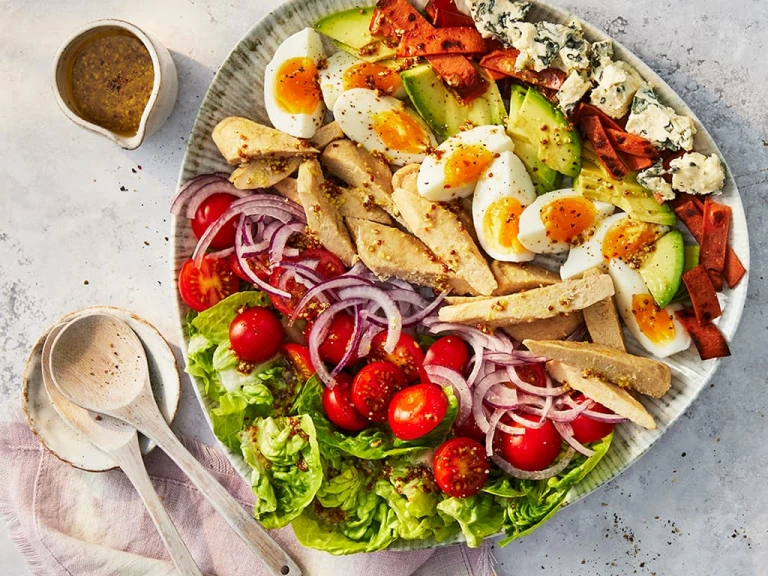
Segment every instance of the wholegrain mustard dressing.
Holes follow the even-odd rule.
[[[154,67],[148,50],[138,38],[129,32],[115,29],[91,37],[82,44],[73,57],[68,81],[71,98],[76,112],[84,119],[111,131],[125,135],[135,134],[140,126],[141,118],[148,102],[154,85]]]

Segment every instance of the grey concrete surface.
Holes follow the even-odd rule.
[[[100,1],[0,0],[0,344],[0,400],[18,400],[22,367],[30,345],[47,325],[67,311],[90,305],[109,304],[131,309],[150,320],[173,342],[178,342],[173,309],[174,285],[169,266],[169,204],[189,131],[212,74],[241,35],[279,0],[172,0]],[[768,384],[768,296],[765,278],[768,252],[761,236],[766,231],[768,167],[768,4],[763,0],[647,0],[571,0],[560,4],[618,38],[654,68],[686,99],[720,145],[739,186],[747,212],[752,241],[751,285],[742,325],[732,344],[733,357],[723,364],[714,381],[673,429],[633,468],[585,500],[564,511],[532,536],[495,551],[500,575],[768,575],[768,447],[765,415]],[[83,23],[105,16],[130,20],[162,39],[173,52],[179,70],[180,90],[176,109],[166,126],[137,151],[127,152],[74,126],[56,109],[49,83],[52,56],[65,36]],[[177,429],[211,440],[187,382]],[[0,574],[21,576],[28,573],[4,529],[0,527]]]

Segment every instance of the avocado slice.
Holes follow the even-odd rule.
[[[314,29],[330,38],[333,44],[339,48],[359,58],[372,62],[393,58],[396,53],[396,48],[388,46],[381,40],[372,37],[369,28],[375,7],[354,8],[333,13],[322,18],[314,24]]]
[[[609,175],[600,162],[590,144],[586,142],[583,147],[583,159],[581,172],[574,181],[574,189],[578,191],[584,196],[591,199],[610,203],[622,209],[636,219],[647,222],[671,226],[676,223],[676,217],[673,210],[666,203],[660,205],[649,191],[636,182],[636,172],[631,172],[621,180],[615,180]]]
[[[428,64],[423,64],[401,72],[401,77],[406,91],[417,111],[441,141],[459,132],[462,126],[469,122],[476,126],[496,124],[505,124],[507,120],[506,108],[496,83],[488,77],[488,88],[484,94],[465,105],[445,86],[442,80]]]
[[[543,194],[558,189],[562,182],[562,175],[545,164],[539,159],[538,147],[533,145],[528,133],[520,125],[520,111],[527,93],[527,89],[519,85],[513,85],[511,89],[509,120],[507,124],[507,133],[515,144],[514,152],[522,161],[534,184],[537,194]]]
[[[700,246],[696,245],[686,245],[684,248],[684,261],[683,274],[694,268],[699,264],[700,258]],[[673,304],[687,301],[691,298],[683,281],[680,286],[677,292],[670,303]]]
[[[675,297],[681,285],[685,262],[685,247],[682,233],[678,230],[672,230],[656,241],[654,250],[639,269],[640,274],[654,299],[660,308],[666,307]]]
[[[576,129],[556,106],[534,88],[528,88],[518,113],[516,124],[538,148],[538,157],[546,165],[556,171],[575,178],[581,170],[582,156],[582,150],[581,139]]]

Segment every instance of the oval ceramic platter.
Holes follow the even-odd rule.
[[[211,139],[212,130],[219,121],[228,116],[241,116],[269,125],[263,98],[263,81],[265,68],[277,48],[284,39],[332,12],[373,3],[353,0],[292,0],[280,6],[257,23],[236,45],[214,78],[204,100],[189,139],[178,185],[197,175],[219,171],[231,171]],[[673,372],[672,388],[662,399],[642,398],[643,403],[656,420],[659,429],[651,432],[630,424],[619,425],[609,452],[582,482],[573,487],[564,504],[570,505],[617,476],[640,458],[686,410],[712,378],[720,360],[701,361],[693,345],[689,350],[666,360]],[[586,22],[582,22],[586,39],[593,42],[613,40],[614,58],[624,60],[637,69],[646,80],[654,84],[662,102],[693,118],[696,124],[695,149],[704,154],[717,153],[722,158],[717,146],[708,133],[682,99],[652,70],[637,57],[603,32]],[[744,211],[734,180],[728,172],[722,196],[717,199],[733,209],[730,243],[749,270],[749,241]],[[748,282],[746,277],[735,289],[727,292],[727,301],[718,325],[729,341],[734,337],[746,300]],[[174,280],[197,242],[187,218],[174,218],[172,223]],[[526,20],[532,22],[543,20],[563,24],[574,18],[569,12],[537,2]],[[246,480],[250,477],[250,469],[240,456],[229,452],[222,446],[235,466]],[[400,541],[394,543],[390,548],[421,548],[435,545],[430,541]],[[188,309],[177,294],[179,320],[183,339],[186,345],[185,317]],[[195,381],[197,395],[207,419],[211,403],[205,396],[200,383]],[[632,354],[647,355],[640,346],[628,339],[628,349]]]

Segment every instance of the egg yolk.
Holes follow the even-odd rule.
[[[568,197],[554,200],[543,207],[540,213],[540,217],[548,238],[555,242],[569,242],[593,226],[596,216],[596,210],[592,202],[588,199],[575,197]]]
[[[422,153],[429,145],[429,140],[422,127],[415,118],[403,110],[394,109],[378,113],[373,116],[373,128],[387,147],[394,150],[410,153]]]
[[[632,312],[642,333],[650,340],[656,344],[664,345],[672,341],[676,335],[676,331],[673,319],[667,311],[659,308],[651,296],[647,294],[637,294],[632,296]]]
[[[618,258],[635,267],[640,266],[645,255],[651,252],[654,243],[660,235],[658,227],[652,224],[629,219],[613,227],[606,233],[602,246],[603,255],[605,259]]]
[[[506,252],[521,253],[526,250],[518,240],[519,228],[519,219],[524,207],[517,199],[510,197],[504,197],[493,202],[487,209],[483,218],[483,229],[487,238],[491,239],[498,247]]]
[[[321,95],[318,80],[318,71],[313,60],[305,57],[290,58],[282,63],[277,72],[277,80],[275,86],[275,97],[278,107],[288,114],[312,114],[316,109],[320,101]]]
[[[449,188],[462,186],[477,180],[485,169],[489,166],[495,157],[485,146],[479,145],[466,145],[462,144],[454,151],[450,155],[447,159],[445,165],[445,186]]]
[[[392,94],[402,86],[402,82],[400,76],[393,70],[383,65],[375,63],[361,62],[350,67],[343,73],[343,82],[344,90],[356,88],[366,88],[374,90],[379,90],[388,94]]]

